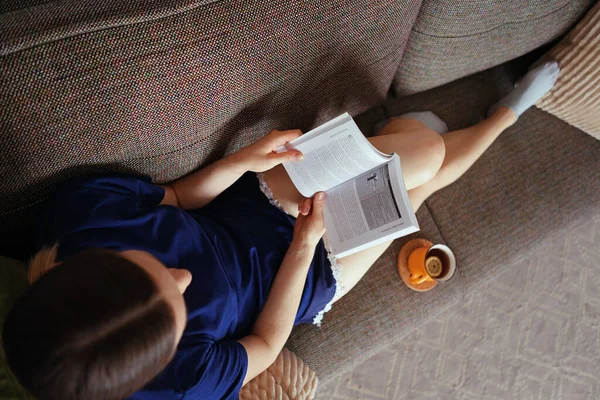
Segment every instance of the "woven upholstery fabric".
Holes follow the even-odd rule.
[[[217,1],[115,0],[104,2],[66,0],[49,2],[16,10],[14,1],[1,15],[0,96],[0,231],[5,238],[10,231],[12,240],[3,244],[2,253],[15,253],[29,237],[32,220],[39,205],[56,184],[72,176],[101,171],[126,171],[149,175],[158,182],[168,182],[249,143],[274,128],[306,130],[346,111],[356,115],[384,101],[421,2],[408,0],[264,1],[229,0]]]
[[[295,354],[284,348],[275,361],[270,367],[245,385],[242,389],[239,396],[239,400],[310,400],[314,398],[317,389],[318,379],[313,371],[299,358]]]
[[[551,91],[537,104],[538,107],[556,116],[600,140],[600,3],[598,3],[574,29],[555,47],[550,51],[546,58],[557,60],[561,68],[561,72],[558,81]]]
[[[551,41],[567,31],[585,12],[595,0],[485,0],[481,1],[463,0],[438,1],[433,0],[424,0],[404,55],[395,79],[394,88],[397,93],[404,95],[423,91],[488,68],[495,66],[524,54]]]
[[[556,117],[534,108],[521,116],[519,123],[505,132],[464,178],[433,196],[428,202],[437,223],[449,246],[456,250],[468,286],[477,285],[489,278],[493,278],[508,264],[535,250],[552,237],[565,234],[575,226],[589,220],[597,211],[600,204],[600,142]]]

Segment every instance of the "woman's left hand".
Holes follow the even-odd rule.
[[[326,196],[324,192],[317,192],[313,198],[305,198],[298,206],[299,213],[294,228],[293,241],[291,242],[298,244],[306,244],[314,248],[325,232],[323,212]]]
[[[290,150],[280,153],[275,152],[277,148],[293,140],[302,135],[301,130],[293,130],[281,131],[273,130],[268,134],[252,144],[239,151],[236,155],[239,159],[239,162],[244,166],[246,170],[254,172],[264,172],[285,161],[296,161],[300,160],[304,157],[301,152],[296,150]]]

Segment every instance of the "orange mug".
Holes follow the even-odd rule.
[[[408,261],[408,267],[410,274],[411,283],[418,285],[428,281],[444,282],[452,278],[456,270],[456,259],[451,249],[441,243],[430,247],[423,247],[413,250],[409,256]]]

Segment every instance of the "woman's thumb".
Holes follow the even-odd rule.
[[[300,151],[296,150],[287,150],[287,151],[279,153],[275,153],[274,156],[281,164],[281,162],[290,161],[298,161],[303,159],[304,157],[302,153]]]
[[[322,213],[325,203],[326,194],[323,192],[317,192],[314,197],[312,206],[313,210],[313,215],[316,215],[315,214],[320,218],[322,218]]]

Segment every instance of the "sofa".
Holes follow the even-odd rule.
[[[273,129],[299,128],[305,131],[347,111],[368,136],[377,122],[409,111],[432,110],[454,130],[483,119],[487,108],[508,90],[532,62],[582,18],[595,0],[452,0],[441,2],[433,0],[260,0],[206,0],[8,1],[0,3],[0,255],[26,261],[34,249],[34,220],[41,203],[59,182],[83,174],[118,171],[149,175],[157,183],[169,182],[247,145]],[[322,328],[307,325],[295,327],[287,346],[313,369],[323,383],[404,337],[414,328],[435,317],[502,271],[556,236],[563,235],[595,213],[600,203],[600,142],[571,125],[535,107],[524,114],[459,181],[433,195],[417,212],[421,232],[396,241],[352,292],[338,302],[326,316]],[[417,236],[450,246],[458,258],[458,272],[452,280],[424,294],[411,291],[399,280],[395,260],[403,242]]]

